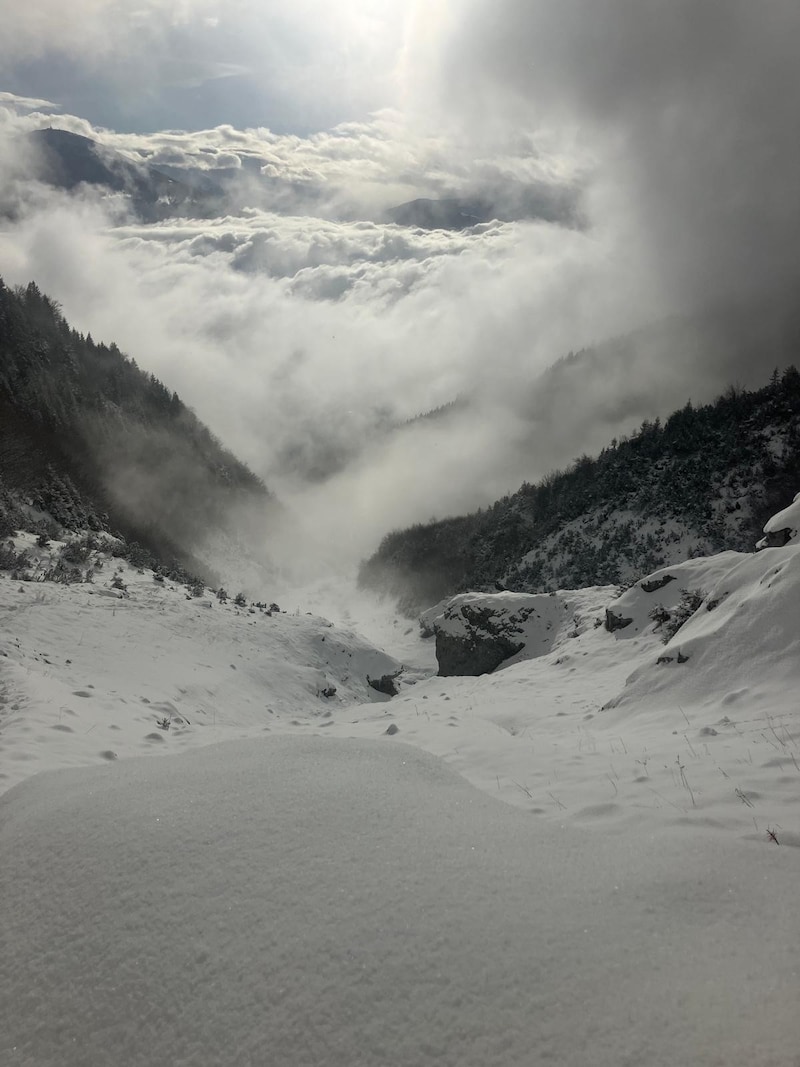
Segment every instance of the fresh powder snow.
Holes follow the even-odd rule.
[[[276,594],[284,610],[188,596],[184,587],[109,559],[91,583],[65,586],[0,578],[0,899],[0,1063],[12,1065],[458,1065],[795,1065],[800,1062],[797,888],[800,871],[800,728],[798,724],[800,552],[793,544],[752,554],[726,553],[665,568],[620,595],[611,587],[559,592],[524,620],[521,650],[490,676],[438,678],[430,639],[383,604],[334,581]],[[513,614],[514,596],[480,600]],[[396,697],[373,687],[392,678]],[[608,629],[608,611],[625,625]]]

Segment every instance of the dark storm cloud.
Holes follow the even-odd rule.
[[[458,107],[478,126],[496,126],[500,114],[519,122],[520,115],[557,124],[574,123],[599,156],[602,171],[615,187],[618,212],[629,212],[644,234],[670,296],[686,306],[721,298],[763,294],[796,283],[800,277],[800,214],[797,210],[800,163],[797,110],[800,97],[800,4],[795,0],[563,0],[507,0],[502,4],[473,0],[449,40],[442,66],[449,108]]]

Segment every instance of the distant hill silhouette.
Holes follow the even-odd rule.
[[[512,183],[492,193],[463,197],[417,198],[386,210],[386,218],[395,224],[424,229],[460,230],[493,220],[505,221],[538,220],[570,226],[580,225],[580,214],[578,206],[578,190],[570,186],[560,187],[537,183],[530,184]]]
[[[38,164],[36,176],[54,187],[70,191],[83,184],[105,187],[113,191],[128,194],[138,211],[147,216],[160,216],[169,214],[190,197],[191,192],[188,186],[146,164],[129,159],[121,154],[86,137],[65,130],[49,128],[29,132],[28,139],[34,150]]]

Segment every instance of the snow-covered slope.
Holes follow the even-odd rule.
[[[0,1062],[18,1065],[299,1064],[595,1064],[792,1065],[799,1047],[796,885],[800,873],[799,548],[792,544],[754,554],[728,553],[666,567],[618,596],[609,586],[547,595],[522,622],[527,645],[492,675],[436,677],[432,645],[376,600],[350,601],[341,583],[280,595],[283,612],[188,596],[183,587],[109,560],[87,585],[0,580],[0,836],[4,942],[0,950]],[[369,681],[395,675],[400,693],[389,701]],[[357,633],[363,621],[380,634],[383,652]],[[519,599],[500,593],[496,602],[513,615]],[[339,626],[316,614],[328,604]]]
[[[732,707],[740,714],[747,708],[761,720],[793,710],[787,707],[787,695],[800,690],[800,552],[794,547],[767,550],[757,555],[729,554],[672,568],[678,579],[673,585],[688,588],[687,580],[692,580],[703,597],[698,608],[664,647],[659,657],[634,672],[614,705],[634,716],[644,703],[650,710],[682,704],[701,709],[705,715],[722,715]]]
[[[199,598],[188,595],[186,588],[95,551],[83,568],[95,570],[93,582],[70,584],[0,579],[0,786],[6,788],[38,771],[182,749],[279,729],[329,726],[356,703],[388,700],[367,681],[395,674],[397,687],[415,680],[421,671],[408,668],[348,628],[335,628],[328,620],[302,612],[296,603],[276,612],[217,599],[209,589]],[[15,539],[46,567],[59,545],[39,550],[30,534]]]
[[[188,596],[184,587],[110,560],[91,584],[65,585],[0,579],[0,783],[6,788],[38,771],[176,751],[218,741],[286,732],[375,739],[391,728],[403,740],[435,753],[491,795],[549,818],[600,819],[603,823],[645,825],[674,818],[710,819],[741,834],[766,834],[766,825],[780,825],[787,841],[800,834],[791,804],[800,787],[800,726],[795,700],[800,674],[797,603],[800,598],[800,551],[789,546],[755,554],[727,553],[663,568],[616,598],[610,587],[535,596],[469,594],[428,613],[458,631],[465,606],[510,620],[523,649],[485,677],[437,677],[432,645],[368,595],[346,608],[348,593],[341,584],[318,585],[290,596],[281,612]],[[665,646],[663,619],[679,614],[687,589],[701,605]],[[368,684],[386,676],[400,692],[391,700]],[[361,621],[380,633],[383,652],[357,633]],[[303,609],[340,608],[340,627]]]

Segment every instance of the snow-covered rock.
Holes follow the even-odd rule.
[[[782,547],[788,544],[800,544],[800,493],[798,493],[791,504],[771,517],[763,528],[765,535],[757,544],[756,548]]]
[[[566,603],[556,594],[523,594],[508,592],[489,594],[471,592],[461,594],[439,604],[422,614],[420,621],[423,632],[435,635],[439,676],[476,676],[491,673],[503,663],[524,650],[528,656],[542,655],[551,649],[556,636],[569,617]]]

